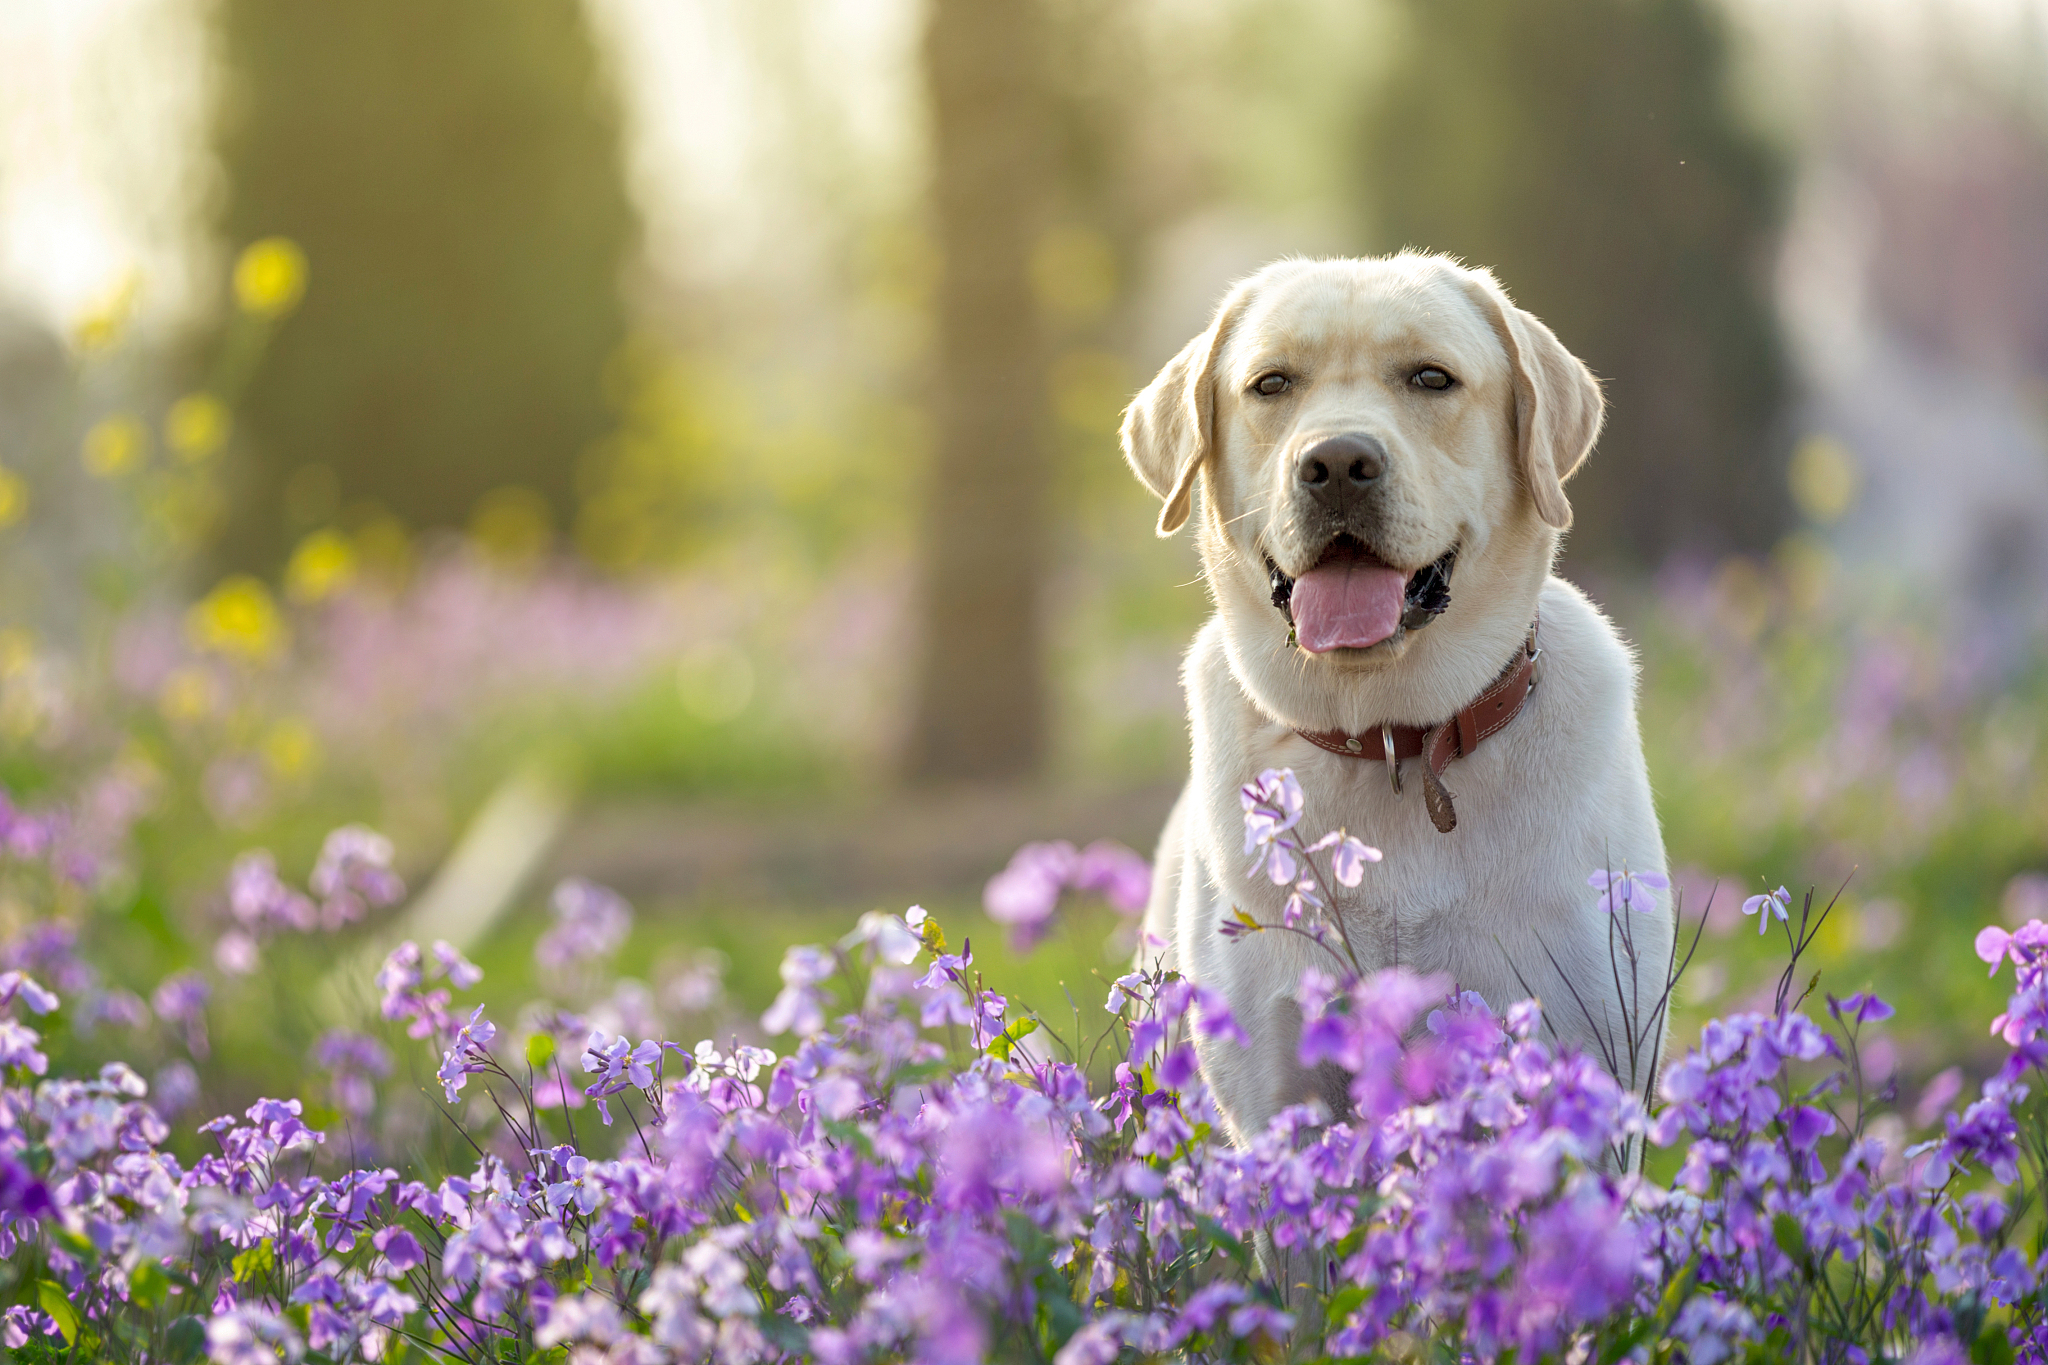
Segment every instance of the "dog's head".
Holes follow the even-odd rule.
[[[1198,540],[1236,674],[1267,711],[1293,725],[1358,729],[1383,720],[1429,723],[1446,718],[1488,682],[1525,632],[1560,533],[1572,519],[1562,486],[1594,445],[1604,414],[1599,384],[1541,322],[1514,306],[1490,274],[1438,256],[1404,253],[1384,259],[1277,262],[1232,288],[1206,331],[1192,340],[1130,405],[1123,423],[1123,452],[1140,479],[1164,500],[1158,532],[1168,536],[1188,520],[1197,484],[1204,493]]]

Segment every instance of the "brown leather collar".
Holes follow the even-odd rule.
[[[1388,722],[1360,736],[1343,731],[1295,731],[1303,738],[1329,752],[1346,757],[1385,761],[1397,796],[1402,792],[1401,761],[1427,755],[1423,776],[1425,802],[1435,828],[1447,834],[1457,826],[1451,795],[1440,779],[1449,762],[1473,752],[1481,742],[1507,726],[1518,715],[1541,677],[1540,618],[1533,620],[1522,647],[1487,689],[1449,720],[1429,728]]]

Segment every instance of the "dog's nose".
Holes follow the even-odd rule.
[[[1296,461],[1296,479],[1322,504],[1339,515],[1346,512],[1375,485],[1385,472],[1387,457],[1384,445],[1377,438],[1360,433],[1347,433],[1318,440],[1301,452]]]

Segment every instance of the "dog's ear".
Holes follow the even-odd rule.
[[[1472,295],[1488,316],[1506,352],[1514,383],[1519,465],[1541,518],[1560,531],[1572,525],[1572,511],[1562,488],[1590,452],[1604,423],[1604,397],[1599,383],[1583,363],[1573,356],[1542,321],[1514,305],[1488,271],[1470,271]]]
[[[1194,485],[1214,445],[1214,368],[1231,321],[1249,290],[1241,284],[1220,304],[1209,327],[1186,344],[1125,410],[1121,431],[1123,455],[1141,482],[1164,501],[1156,529],[1162,538],[1176,532],[1188,518]]]

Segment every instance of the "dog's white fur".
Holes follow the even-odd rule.
[[[1570,514],[1562,486],[1597,439],[1604,406],[1597,382],[1540,322],[1514,306],[1490,274],[1438,256],[1406,253],[1384,259],[1277,262],[1232,288],[1212,321],[1129,406],[1123,428],[1125,457],[1163,503],[1159,534],[1176,531],[1201,491],[1196,538],[1215,608],[1184,664],[1192,734],[1192,775],[1162,835],[1145,927],[1165,964],[1223,992],[1252,1042],[1199,1041],[1203,1070],[1240,1141],[1293,1102],[1342,1096],[1296,1063],[1296,991],[1305,967],[1333,965],[1316,944],[1279,931],[1226,940],[1219,928],[1236,906],[1266,924],[1280,921],[1284,890],[1247,871],[1239,788],[1267,768],[1292,768],[1306,795],[1305,834],[1343,827],[1386,853],[1338,907],[1367,972],[1390,964],[1447,976],[1497,1009],[1535,993],[1558,1040],[1618,1062],[1625,1084],[1648,1085],[1663,1029],[1629,1061],[1623,1019],[1649,1020],[1662,993],[1673,935],[1666,892],[1655,913],[1630,916],[1636,979],[1587,878],[1597,868],[1664,871],[1665,857],[1635,719],[1633,658],[1604,615],[1549,569]],[[1270,602],[1267,557],[1295,577],[1312,567],[1335,531],[1293,474],[1294,456],[1315,438],[1361,432],[1382,440],[1389,460],[1363,541],[1388,564],[1411,574],[1458,546],[1449,607],[1432,625],[1371,647],[1312,656],[1288,644],[1288,624]],[[1328,754],[1295,732],[1444,722],[1488,686],[1519,647],[1540,604],[1543,675],[1519,717],[1445,772],[1459,824],[1447,835],[1431,826],[1412,759],[1397,797],[1384,763]],[[1426,365],[1446,369],[1456,384],[1442,393],[1409,382]],[[1274,371],[1294,380],[1282,396],[1261,396],[1252,386]]]

